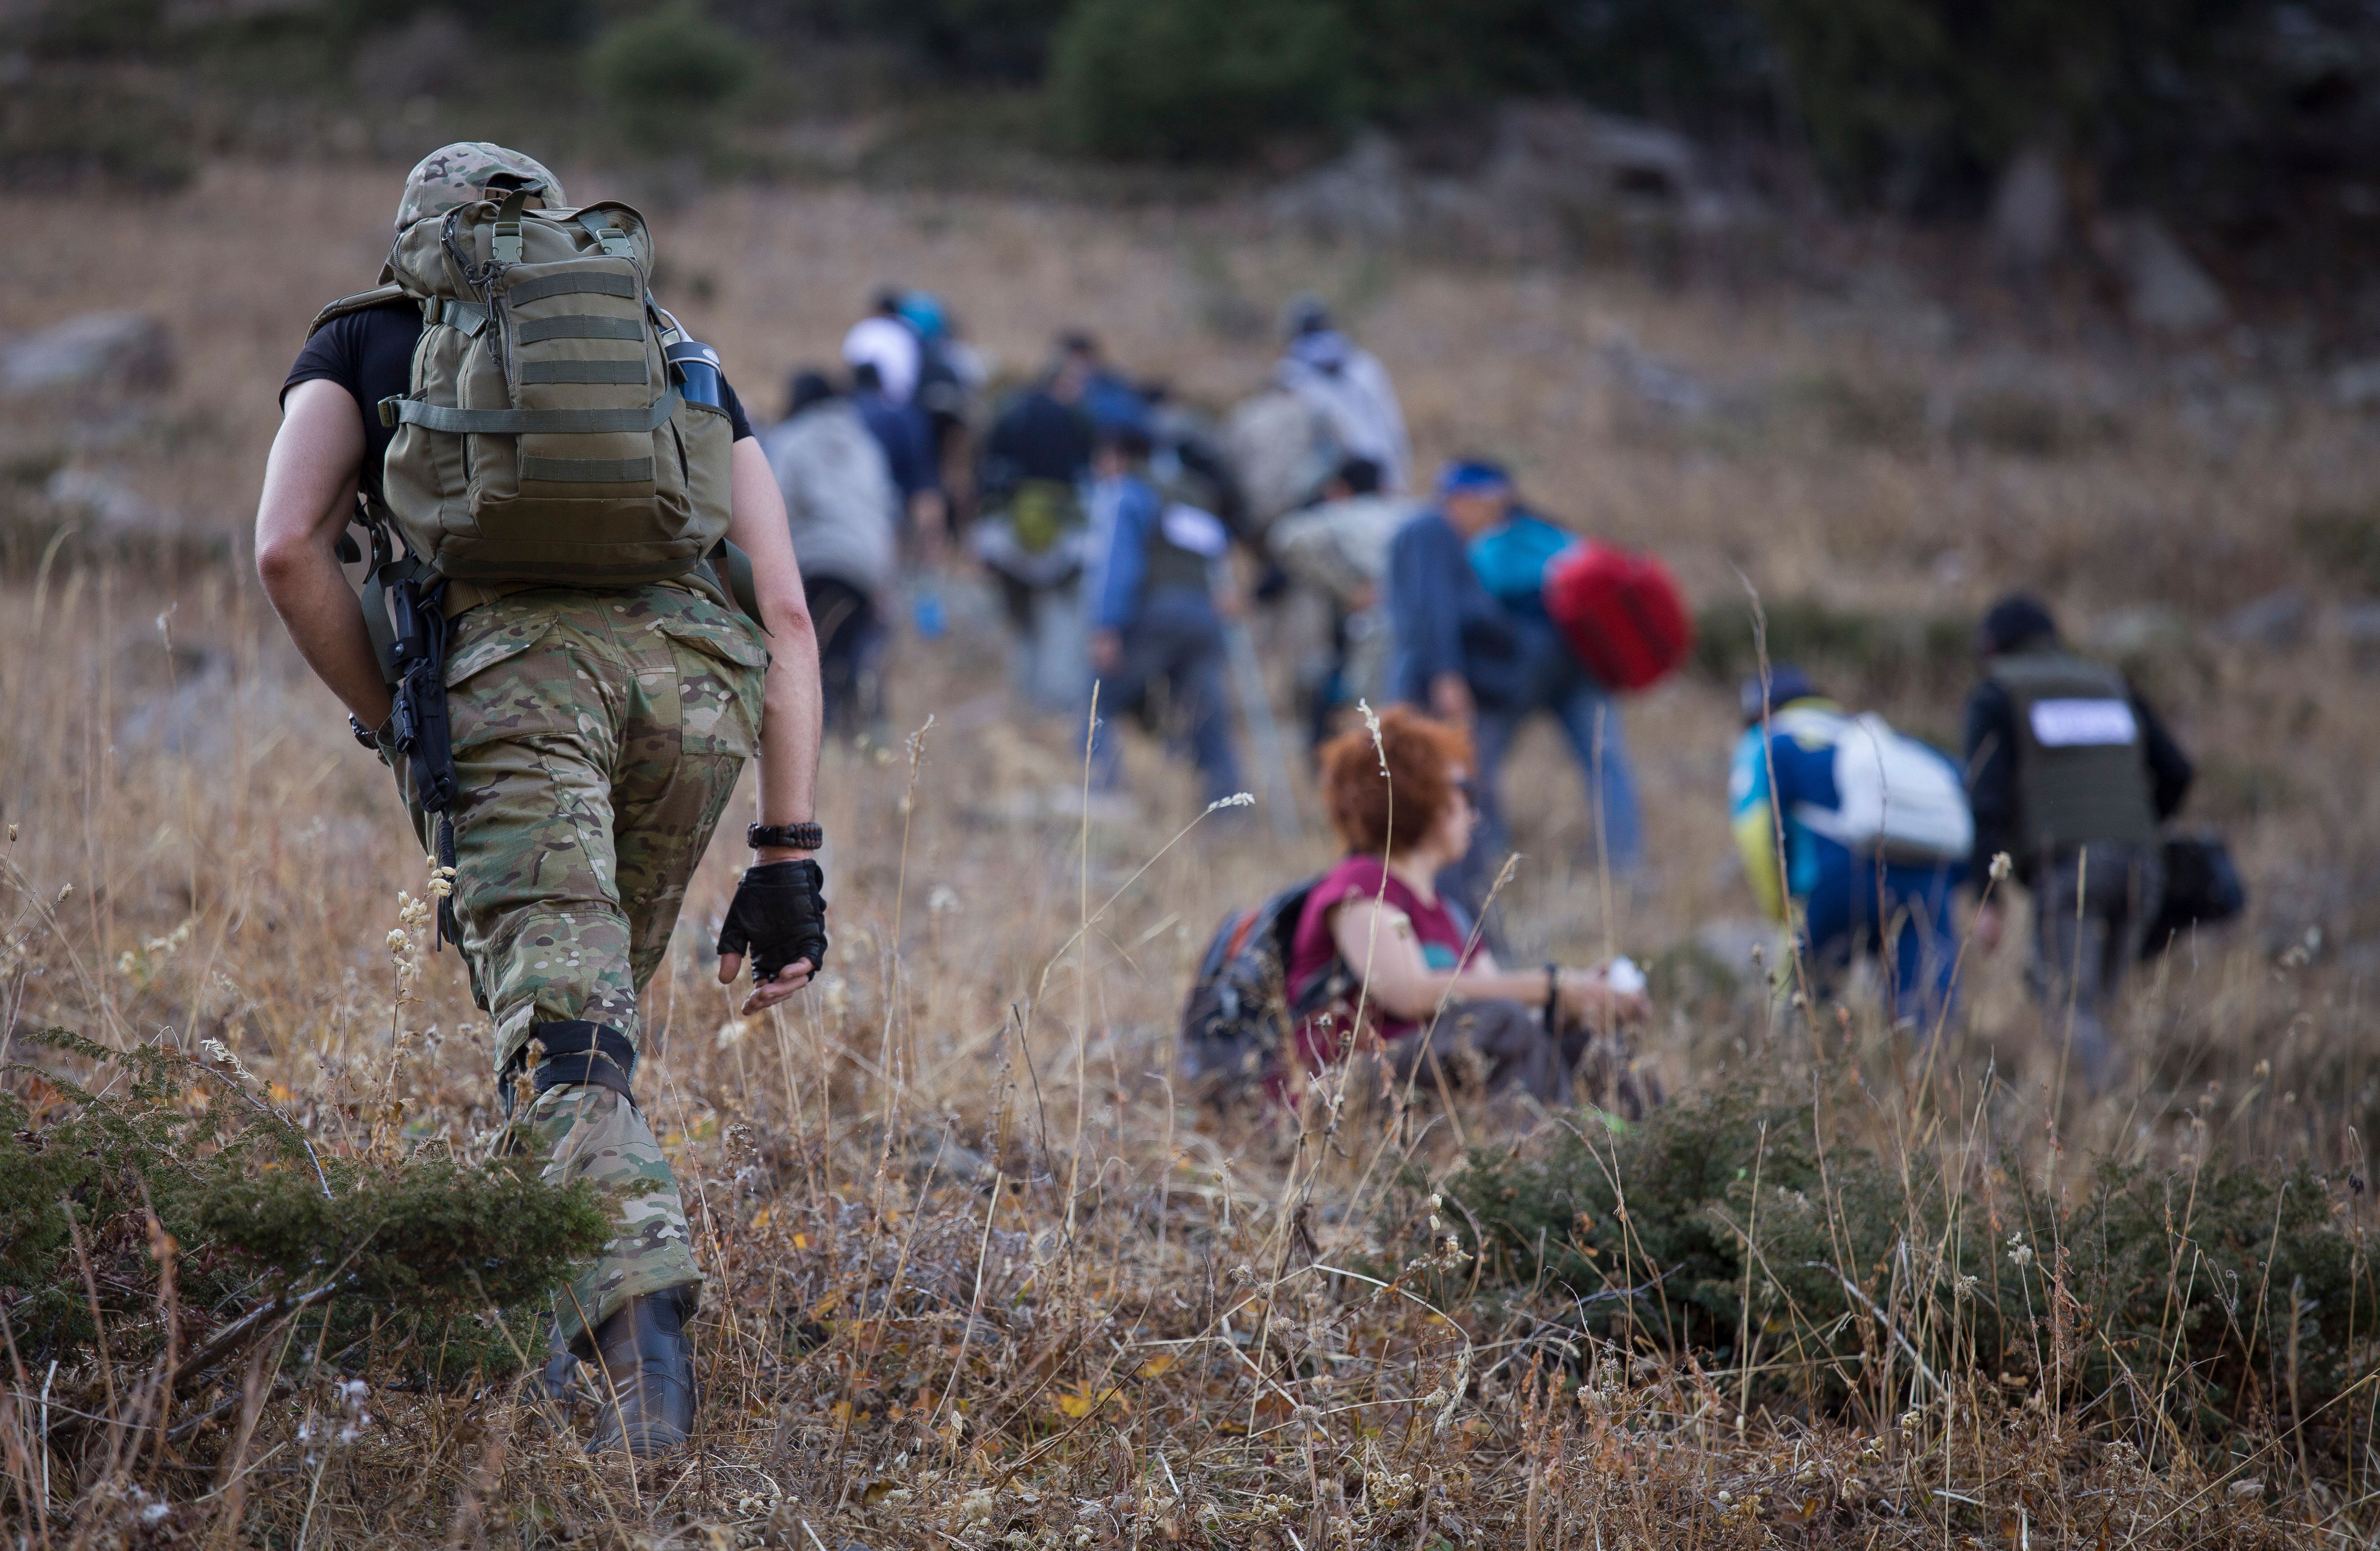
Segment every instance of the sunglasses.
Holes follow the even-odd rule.
[[[1474,779],[1468,776],[1455,778],[1451,784],[1453,791],[1461,794],[1467,803],[1476,806],[1476,788]]]

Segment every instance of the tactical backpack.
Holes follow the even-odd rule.
[[[1233,910],[1223,918],[1204,954],[1185,1003],[1180,1025],[1178,1066],[1186,1086],[1208,1101],[1219,1104],[1260,1086],[1281,1071],[1281,1052],[1299,1023],[1348,991],[1354,979],[1338,957],[1305,988],[1289,988],[1286,975],[1294,936],[1306,899],[1318,878],[1306,878],[1250,909]]]
[[[723,407],[686,397],[672,381],[668,350],[691,343],[651,298],[652,236],[632,208],[610,201],[578,209],[525,209],[542,184],[509,175],[492,183],[489,198],[414,223],[396,236],[378,290],[332,304],[312,324],[402,297],[420,304],[425,321],[406,394],[366,408],[395,432],[382,467],[384,505],[365,515],[377,541],[392,531],[407,553],[403,560],[376,544],[372,579],[384,587],[400,573],[426,588],[437,580],[487,586],[624,587],[683,576],[711,558],[732,563],[723,543],[731,515],[731,419]]]

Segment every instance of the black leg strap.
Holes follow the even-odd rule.
[[[613,1089],[634,1105],[631,1083],[637,1060],[636,1050],[625,1036],[611,1027],[585,1020],[532,1024],[529,1037],[544,1049],[532,1082],[537,1096],[565,1084],[587,1084]],[[526,1064],[528,1046],[526,1042],[507,1067],[500,1084],[507,1098],[512,1091],[511,1076]]]

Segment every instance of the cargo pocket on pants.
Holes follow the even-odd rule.
[[[747,758],[758,754],[769,653],[748,627],[722,614],[717,621],[684,615],[663,619],[658,627],[669,641],[678,682],[681,747],[686,754],[714,754]]]

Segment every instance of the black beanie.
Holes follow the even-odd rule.
[[[2003,596],[1988,609],[1977,629],[1976,643],[1981,655],[1993,656],[2015,650],[2037,639],[2057,637],[2057,625],[2046,605],[2031,593],[2016,592]]]

